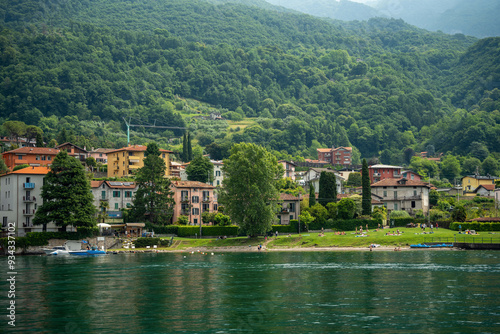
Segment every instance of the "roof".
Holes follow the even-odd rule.
[[[352,147],[344,147],[340,146],[342,147],[333,148],[332,151],[336,151],[340,149],[344,149],[348,151],[352,151]]]
[[[141,152],[146,151],[147,147],[148,146],[140,145],[135,145],[131,146],[125,147],[118,149],[117,149],[107,152],[108,153],[112,153],[124,151],[133,152]],[[165,153],[173,153],[172,151],[161,149],[159,149],[160,152]]]
[[[278,163],[284,163],[282,162],[290,164],[291,165],[296,166],[296,164],[290,161],[284,160],[279,160]]]
[[[495,180],[500,179],[500,177],[496,177],[488,175],[489,176],[472,175],[468,175],[463,177],[462,176],[461,180],[467,177],[472,178],[479,180]]]
[[[369,166],[369,168],[380,168],[397,169],[401,169],[404,167],[396,166],[380,164],[376,164],[376,165]]]
[[[372,184],[371,187],[393,186],[400,187],[412,187],[416,186],[425,187],[429,188],[429,184],[426,182],[413,180],[409,180],[404,178],[396,179],[391,178],[387,178]]]
[[[329,148],[318,148],[317,150],[318,152],[322,152],[326,153],[327,152],[331,152],[331,149]]]
[[[305,162],[313,163],[324,164],[328,164],[329,162],[322,160],[321,160],[305,159]]]
[[[478,217],[480,218],[476,218],[468,220],[469,221],[487,222],[500,222],[500,217]]]
[[[100,148],[90,151],[90,153],[105,153],[105,154],[112,151],[115,151],[115,149],[105,148]]]
[[[67,143],[64,143],[60,145],[56,146],[56,148],[61,148],[65,146],[72,146],[82,151],[87,152],[88,152],[87,150],[76,145],[69,142],[65,142]]]
[[[495,185],[493,184],[488,184],[484,185],[480,185],[473,191],[476,192],[482,187],[487,190],[490,191],[494,191],[495,189]]]
[[[336,173],[338,174],[338,171],[334,169],[330,168],[319,168],[313,167],[309,169],[312,170],[319,172],[324,172],[322,171]]]
[[[280,193],[280,200],[287,201],[298,201],[299,199],[299,197],[290,194],[284,193]]]
[[[43,154],[56,155],[61,151],[59,150],[54,148],[38,147],[23,147],[9,151],[1,153],[4,154]]]
[[[91,181],[91,188],[97,188],[101,186],[104,182],[109,188],[118,189],[135,189],[136,187],[136,183],[134,182],[120,181]]]
[[[31,175],[46,175],[50,170],[50,168],[48,167],[28,167],[18,170],[5,174],[6,175],[16,174]]]
[[[211,188],[211,189],[215,188],[215,186],[197,181],[173,181],[171,182],[172,186],[173,186],[177,188]]]

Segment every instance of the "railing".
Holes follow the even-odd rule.
[[[24,188],[25,189],[34,189],[35,187],[35,183],[25,183],[23,184]]]
[[[33,224],[31,223],[23,223],[23,227],[33,227]]]
[[[181,199],[182,202],[188,202],[189,201],[189,197],[187,196],[182,196]]]
[[[428,242],[457,243],[485,243],[500,244],[500,236],[491,237],[469,236],[457,236],[453,237],[424,237],[424,243]]]
[[[23,202],[31,202],[36,201],[36,200],[35,196],[23,196]]]
[[[381,173],[373,173],[373,176],[376,177],[380,177],[381,175]]]
[[[23,209],[23,215],[30,216],[34,214],[35,214],[35,210],[34,209],[32,210],[27,210]]]
[[[203,202],[209,202],[210,201],[210,197],[203,197]]]

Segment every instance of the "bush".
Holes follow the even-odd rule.
[[[476,222],[454,222],[450,224],[450,229],[453,230],[458,231],[459,229],[460,224],[462,228],[462,231],[468,230],[483,231],[500,231],[500,223],[496,222],[480,222],[482,223]]]
[[[55,239],[78,240],[97,235],[99,229],[95,228],[84,228],[80,227],[77,232],[28,232],[25,237],[16,237],[16,248],[26,248],[30,246],[43,246],[48,245],[48,239]],[[9,238],[0,238],[0,244],[5,248],[6,245],[8,245],[7,240]]]
[[[152,246],[156,245],[159,246],[164,245],[168,245],[169,240],[162,240],[159,238],[146,238],[140,237],[135,240],[134,244],[136,248],[144,248],[147,246]]]
[[[412,223],[419,225],[419,224],[423,223],[427,223],[427,221],[425,219],[421,218],[405,217],[407,218],[399,218],[391,219],[390,221],[391,227],[393,222],[394,222],[394,227],[406,227],[407,224]]]
[[[382,226],[382,220],[378,219],[360,219],[338,220],[329,219],[324,223],[318,223],[314,222],[310,224],[309,229],[312,230],[321,230],[321,228],[327,229],[331,229],[341,231],[351,231],[357,229],[355,228],[361,226],[365,229],[367,223],[369,228],[377,228],[380,223]]]
[[[403,210],[393,210],[390,214],[390,218],[391,220],[397,218],[409,218],[410,216],[408,212]]]
[[[234,236],[238,235],[238,226],[202,226],[202,236]],[[179,226],[177,234],[180,237],[188,237],[192,236],[199,235],[200,231],[199,226]]]
[[[155,234],[177,234],[179,226],[177,225],[176,225],[156,226],[149,223],[146,223],[146,228],[147,230],[151,230],[155,232]]]

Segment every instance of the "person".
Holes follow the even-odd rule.
[[[462,226],[461,228],[461,223],[459,226],[459,232],[461,232]]]
[[[276,238],[278,237],[278,231],[275,232]]]
[[[439,225],[437,221],[436,224],[436,230],[438,230]]]

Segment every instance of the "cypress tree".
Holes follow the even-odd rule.
[[[320,175],[319,184],[319,195],[318,202],[325,207],[328,203],[332,202],[336,202],[337,198],[336,175],[332,172],[327,172],[323,171]]]
[[[371,215],[371,190],[368,166],[366,159],[363,159],[362,172],[362,214],[365,215]]]
[[[188,133],[184,132],[183,141],[183,148],[182,157],[182,161],[186,162],[189,161],[188,158],[188,151],[187,146],[188,148],[187,138],[187,134]]]
[[[316,204],[315,189],[313,184],[311,184],[309,188],[309,207],[311,207],[315,205]]]
[[[191,137],[189,132],[188,132],[187,136],[187,140],[188,146],[187,144],[188,156],[188,161],[191,161],[193,159],[192,152]]]

